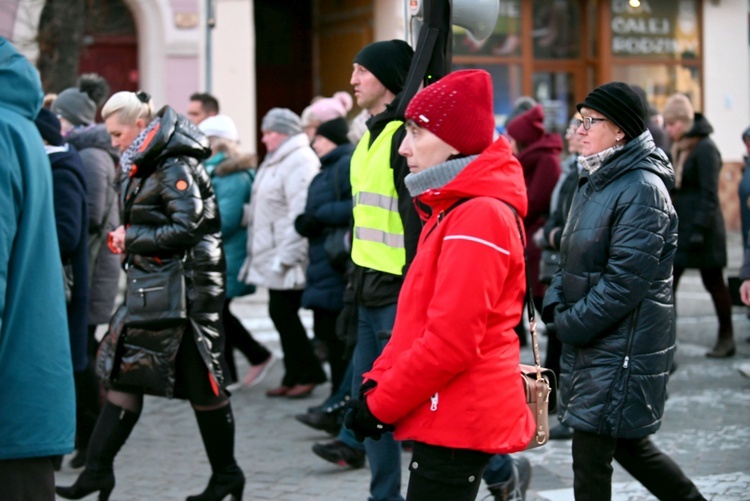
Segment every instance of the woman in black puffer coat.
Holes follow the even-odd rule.
[[[336,267],[329,261],[325,246],[327,235],[338,228],[350,228],[352,212],[352,191],[350,181],[350,162],[354,147],[347,138],[348,124],[344,118],[338,118],[319,125],[311,145],[321,159],[321,169],[309,186],[305,212],[295,219],[295,230],[309,240],[309,262],[306,272],[306,284],[302,297],[302,306],[313,311],[315,336],[325,342],[328,349],[328,359],[331,369],[332,394],[336,392],[345,374],[348,362],[344,359],[345,343],[336,336],[336,320],[343,307],[344,290],[346,286],[345,262]]]
[[[709,292],[717,315],[719,325],[716,345],[705,355],[712,358],[723,358],[733,356],[736,350],[733,333],[731,296],[724,278],[723,270],[727,264],[726,233],[724,220],[719,200],[719,178],[722,162],[719,150],[709,136],[714,130],[703,114],[694,111],[690,102],[685,95],[677,94],[668,99],[663,113],[667,132],[672,140],[672,159],[675,171],[675,187],[671,195],[679,218],[678,245],[674,263],[674,287],[676,291],[681,276],[686,269],[699,269],[704,288]]]
[[[234,458],[234,423],[229,399],[223,388],[223,334],[220,328],[220,317],[225,295],[225,261],[221,239],[219,213],[209,177],[200,162],[210,155],[208,140],[191,122],[166,106],[154,118],[150,98],[145,93],[119,92],[109,99],[102,111],[112,143],[121,150],[121,226],[110,234],[110,248],[117,253],[123,253],[126,266],[148,270],[172,259],[183,259],[188,318],[186,324],[174,327],[135,328],[126,326],[126,310],[122,307],[114,314],[107,337],[100,348],[98,364],[101,374],[108,374],[109,395],[92,434],[84,471],[73,486],[55,489],[62,498],[76,499],[100,490],[100,500],[106,500],[114,487],[113,460],[139,418],[144,393],[188,399],[193,406],[213,473],[208,486],[202,494],[187,498],[194,501],[221,500],[229,494],[239,500],[244,486],[244,476]]]
[[[611,462],[613,458],[659,499],[704,500],[695,486],[669,457],[656,448],[648,437],[660,428],[670,370],[675,349],[675,328],[672,283],[672,266],[677,244],[677,216],[670,201],[669,190],[673,182],[673,170],[661,150],[657,149],[646,127],[647,103],[626,84],[616,81],[594,89],[578,107],[583,119],[576,133],[582,136],[581,161],[583,169],[561,240],[561,268],[554,277],[544,300],[543,321],[553,323],[563,344],[559,393],[561,424],[574,429],[572,445],[575,499],[611,500]]]

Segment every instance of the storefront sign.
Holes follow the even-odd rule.
[[[697,11],[697,0],[641,0],[639,7],[631,7],[629,0],[612,0],[612,52],[615,57],[651,57],[680,56],[684,58],[692,58],[697,57],[699,45]]]

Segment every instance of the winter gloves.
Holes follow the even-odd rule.
[[[365,438],[370,438],[374,440],[379,440],[384,433],[395,431],[395,426],[384,423],[376,418],[370,411],[367,405],[366,397],[366,393],[377,385],[376,381],[369,380],[359,389],[359,398],[350,400],[346,405],[350,409],[345,418],[345,426],[352,431],[359,442],[363,442]]]

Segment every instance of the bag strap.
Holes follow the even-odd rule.
[[[426,240],[434,230],[451,211],[467,201],[471,200],[471,198],[464,198],[459,200],[446,209],[438,213],[436,223],[430,229],[425,236],[423,240]]]
[[[528,272],[526,272],[526,295],[525,302],[529,323],[529,328],[532,339],[532,349],[534,357],[534,363],[536,371],[536,377],[537,381],[543,381],[542,375],[537,333],[536,329],[535,312],[533,301],[531,282]],[[526,243],[520,219],[517,212],[514,207],[507,202],[503,201],[510,208],[514,215],[517,225],[521,241],[524,251],[524,260],[526,264],[526,269],[528,269],[528,261],[526,247]]]

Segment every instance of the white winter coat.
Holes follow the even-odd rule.
[[[239,273],[239,280],[274,290],[302,290],[305,286],[305,271],[308,260],[308,241],[295,231],[294,222],[296,217],[304,212],[309,184],[320,169],[320,160],[310,146],[306,134],[302,133],[290,137],[280,145],[276,151],[268,155],[260,166],[252,188],[251,203],[246,211],[245,221],[248,227],[247,257]]]

